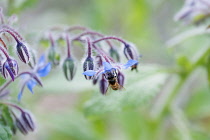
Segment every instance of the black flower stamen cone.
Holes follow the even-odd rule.
[[[91,57],[87,57],[84,63],[83,64],[83,70],[84,72],[88,70],[93,70],[94,68],[93,58]],[[87,80],[93,79],[92,78],[92,76],[88,76],[84,75]]]

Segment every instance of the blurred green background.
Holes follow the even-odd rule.
[[[200,56],[209,50],[210,42],[209,35],[202,35],[186,38],[181,37],[175,47],[168,47],[167,42],[177,35],[189,30],[197,29],[199,26],[190,25],[186,26],[173,20],[174,16],[182,6],[185,1],[179,0],[157,0],[153,1],[149,0],[1,0],[0,4],[4,9],[4,13],[8,15],[17,14],[19,18],[18,26],[18,30],[25,35],[27,42],[37,49],[41,48],[37,43],[37,36],[41,36],[44,31],[53,26],[62,25],[82,25],[107,35],[115,35],[123,38],[135,44],[143,57],[141,58],[138,72],[125,71],[126,81],[125,90],[120,92],[110,91],[106,97],[101,95],[97,86],[92,86],[91,81],[86,81],[82,75],[82,68],[78,69],[75,79],[70,82],[66,81],[61,70],[53,70],[48,77],[43,80],[44,87],[35,89],[35,95],[31,95],[28,91],[24,91],[24,96],[22,100],[22,105],[30,110],[34,114],[37,124],[37,131],[24,137],[19,133],[12,139],[17,140],[55,140],[59,139],[64,140],[181,140],[210,140],[210,94],[206,69],[196,63]],[[18,93],[18,84],[12,85],[15,99]]]

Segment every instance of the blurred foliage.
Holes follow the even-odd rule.
[[[10,140],[12,137],[12,131],[15,131],[14,123],[12,117],[11,119],[11,114],[9,108],[7,106],[0,104],[0,108],[1,110],[0,115],[1,113],[0,122],[0,140]]]
[[[8,10],[7,8],[8,15],[17,14],[18,14],[23,11],[27,8],[29,8],[35,6],[35,4],[39,1],[37,0],[7,0],[8,6]]]
[[[46,1],[30,0],[16,1],[12,0],[8,0],[8,14],[19,14],[23,17],[20,18],[21,26],[31,27],[25,31],[31,43],[37,42],[34,36],[38,36],[40,31],[45,29],[52,25],[69,24],[81,24],[102,32],[106,34],[113,34],[120,35],[124,38],[137,44],[139,50],[143,57],[140,61],[139,73],[126,72],[126,80],[125,89],[119,92],[109,91],[107,96],[103,96],[98,93],[97,87],[93,87],[89,81],[85,81],[81,75],[82,70],[77,72],[76,79],[70,83],[65,80],[63,74],[57,70],[53,71],[49,77],[44,80],[44,89],[35,89],[37,94],[32,95],[26,92],[22,102],[32,110],[37,118],[38,128],[37,132],[24,137],[19,135],[15,136],[14,139],[27,139],[52,140],[60,139],[65,140],[118,140],[166,140],[209,140],[210,125],[210,113],[209,109],[210,91],[210,53],[210,48],[209,33],[206,29],[208,21],[199,26],[190,25],[184,26],[173,22],[173,16],[181,6],[184,1],[164,0],[151,1],[147,0],[108,0],[104,1],[92,0],[81,0],[77,1],[73,0],[50,0]],[[11,127],[5,126],[5,122],[1,121],[0,134],[0,139],[6,140],[11,138]],[[44,49],[50,45],[44,39],[41,45]],[[17,91],[13,90],[14,96],[17,97]],[[10,125],[10,115],[6,120]],[[37,46],[39,50],[42,47]]]

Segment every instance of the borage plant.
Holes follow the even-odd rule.
[[[120,38],[111,36],[106,36],[102,34],[84,27],[77,26],[65,28],[60,28],[58,32],[53,28],[47,31],[47,40],[51,43],[47,53],[48,59],[45,56],[44,52],[39,59],[35,56],[34,50],[30,49],[22,37],[11,25],[12,22],[6,22],[1,10],[0,17],[1,15],[0,38],[0,71],[5,83],[1,83],[0,92],[0,119],[1,131],[5,132],[3,137],[6,139],[11,139],[12,134],[16,133],[16,129],[19,129],[21,133],[25,135],[35,130],[35,124],[30,113],[18,105],[13,103],[12,102],[9,97],[9,86],[13,84],[19,78],[21,82],[20,90],[17,94],[19,105],[26,86],[32,94],[35,85],[42,86],[42,82],[41,78],[47,76],[51,69],[51,68],[60,68],[57,66],[62,65],[65,78],[69,81],[73,80],[77,67],[77,62],[75,57],[76,53],[72,51],[72,47],[79,46],[74,43],[79,41],[86,49],[85,54],[85,58],[83,61],[83,73],[82,73],[87,80],[92,80],[94,85],[98,82],[101,94],[106,94],[109,85],[113,90],[119,90],[123,88],[125,77],[122,70],[131,67],[131,70],[137,70],[139,55],[134,45]],[[58,42],[64,40],[66,49],[62,52],[67,52],[63,62],[61,62],[61,54],[63,47],[57,47],[62,45]],[[124,64],[121,63],[122,59],[119,50],[122,50],[128,62]],[[11,52],[9,48],[14,46],[16,49],[16,53],[20,60]],[[29,67],[25,69],[21,68],[19,73],[19,67],[22,62]],[[119,42],[123,45],[123,49],[119,45],[119,48],[115,48],[118,46],[117,42]],[[80,31],[80,33],[76,33],[76,31]],[[43,41],[43,38],[39,39]]]
[[[138,61],[139,59],[139,55],[134,45],[120,38],[111,36],[106,36],[102,34],[84,27],[78,26],[71,27],[65,28],[60,28],[55,27],[51,29],[47,32],[47,36],[50,43],[48,54],[49,61],[54,65],[54,69],[60,62],[60,56],[58,52],[61,48],[57,47],[61,39],[66,42],[65,44],[67,55],[62,65],[65,77],[69,81],[73,80],[76,72],[77,66],[76,59],[73,54],[72,47],[79,47],[75,42],[80,42],[86,49],[83,62],[83,73],[84,77],[88,80],[92,80],[94,85],[98,82],[99,84],[101,94],[106,94],[109,85],[113,90],[118,90],[122,89],[124,82],[124,75],[121,70],[131,67],[131,70],[137,70]],[[117,48],[116,42],[120,42],[123,46],[123,51],[125,56],[129,61],[125,64],[121,64],[120,61],[121,60],[119,51],[121,47]],[[79,31],[82,33],[75,33],[75,31]],[[57,32],[58,28],[61,31]]]

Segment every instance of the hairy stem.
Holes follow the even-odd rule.
[[[68,34],[66,34],[66,38],[67,48],[67,56],[70,57],[71,57],[71,42],[69,38]]]
[[[90,39],[88,38],[87,37],[88,49],[88,57],[91,57],[92,52]]]
[[[18,44],[20,42],[13,32],[7,29],[0,29],[0,34],[2,32],[6,32],[10,34],[16,41]]]
[[[80,31],[88,30],[88,28],[81,26],[72,26],[74,27],[70,27],[65,31],[70,32],[77,30],[82,30]]]
[[[9,106],[13,107],[17,109],[21,112],[24,112],[24,110],[20,107],[14,104],[9,103],[5,102],[0,102],[0,104],[8,105]]]
[[[7,59],[10,59],[8,53],[3,49],[4,48],[0,46],[0,50],[3,52]]]
[[[103,38],[104,36],[104,35],[97,32],[92,31],[88,31],[83,33],[82,33],[73,39],[73,40],[77,40],[81,38],[83,36],[87,35],[91,35],[98,36]],[[111,47],[109,48],[113,48],[113,47],[110,41],[108,40],[106,40],[107,44]]]
[[[7,47],[5,43],[2,39],[1,37],[0,39],[0,43],[5,47],[3,48],[7,49]]]
[[[91,42],[94,44],[97,43],[101,41],[108,40],[116,40],[124,44],[125,46],[128,45],[125,41],[117,37],[105,37],[100,39],[93,41],[95,42]]]
[[[51,45],[51,47],[55,47],[55,42],[53,38],[51,33],[49,33],[49,38]]]

